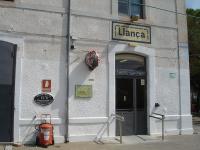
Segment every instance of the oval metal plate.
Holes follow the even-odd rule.
[[[39,105],[42,106],[47,106],[51,104],[54,100],[54,98],[49,94],[39,94],[34,97],[34,102]]]

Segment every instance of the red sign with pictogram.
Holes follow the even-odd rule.
[[[51,92],[51,80],[42,80],[42,92]]]

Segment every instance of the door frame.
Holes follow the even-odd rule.
[[[12,34],[0,32],[0,40],[3,41],[11,43],[17,45],[16,53],[15,68],[15,73],[13,77],[14,79],[15,77],[15,83],[14,88],[15,90],[13,95],[14,99],[13,104],[14,102],[14,106],[13,123],[13,141],[11,142],[16,142],[16,143],[20,142],[20,136],[19,132],[20,126],[20,112],[19,110],[20,106],[19,106],[21,94],[21,88],[22,88],[21,84],[22,80],[21,76],[22,72],[22,61],[24,50],[24,38],[20,36],[17,36]]]
[[[108,99],[109,101],[108,112],[108,116],[112,116],[111,115],[116,113],[115,103],[116,103],[115,81],[115,58],[116,54],[123,53],[130,53],[140,55],[146,57],[146,61],[147,81],[147,134],[151,134],[156,127],[156,125],[153,119],[151,119],[148,117],[154,109],[154,105],[156,101],[156,74],[155,67],[156,69],[155,56],[155,50],[153,49],[142,46],[138,46],[132,47],[125,43],[126,44],[121,43],[113,42],[109,44],[108,49],[108,62],[109,66],[108,70],[109,88],[109,95]],[[117,135],[115,134],[116,128],[116,123],[114,122],[110,124],[108,133],[110,137],[114,137]]]
[[[12,76],[13,82],[12,89],[13,87],[12,92],[13,92],[12,95],[12,100],[13,98],[12,104],[12,108],[13,106],[12,111],[12,131],[11,129],[12,134],[12,138],[11,142],[15,141],[14,140],[14,119],[15,115],[14,117],[15,113],[14,114],[15,110],[15,88],[16,90],[15,86],[16,74],[16,64],[17,50],[17,46],[15,43],[14,45],[13,60],[13,75]],[[12,42],[11,44],[13,44]]]
[[[137,79],[141,79],[139,80],[144,79],[145,81],[145,99],[144,106],[146,116],[148,112],[147,109],[147,84],[148,86],[147,79],[147,63],[146,59],[147,59],[145,56],[136,54],[134,53],[129,53],[131,52],[127,53],[124,52],[120,53],[116,53],[115,56],[118,55],[122,54],[126,54],[130,55],[130,58],[132,54],[134,58],[134,56],[140,56],[144,58],[144,59],[145,75],[141,76],[119,76],[115,75],[115,81],[117,81],[117,79],[131,79],[132,81],[133,86],[135,86],[136,93],[134,94],[137,94],[132,96],[135,96],[135,102],[134,100],[133,105],[137,107],[137,95],[138,97],[137,88],[136,89],[137,85]],[[137,115],[137,111],[133,110],[135,111],[134,115],[135,115],[134,119],[135,117],[134,123],[135,121],[135,127],[134,131],[137,132],[136,127],[137,129],[137,122],[136,122],[138,117]],[[146,123],[146,127],[148,130],[148,126],[147,128],[148,125]],[[118,86],[115,86],[115,90],[117,87]],[[117,97],[115,99],[117,102]],[[147,123],[147,120],[144,121]],[[146,118],[147,119],[148,119],[147,115]],[[136,135],[138,134],[134,134],[132,135]],[[116,69],[116,64],[115,67]],[[137,108],[132,108],[135,109]],[[147,130],[147,132],[146,135],[148,132]],[[134,84],[135,82],[135,85]]]

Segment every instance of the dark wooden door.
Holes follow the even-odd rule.
[[[123,122],[123,125],[122,132],[124,136],[133,135],[146,135],[147,133],[147,111],[146,90],[146,82],[144,78],[139,79],[129,78],[116,78],[116,112],[117,114],[122,116],[125,118],[125,122]],[[117,123],[116,128],[116,135],[119,135],[119,126]]]
[[[13,139],[13,125],[14,107],[14,95],[15,71],[16,51],[16,45],[14,44],[2,41],[0,41],[0,121],[1,119],[0,128],[0,142],[11,142]]]

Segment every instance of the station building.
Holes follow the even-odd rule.
[[[117,114],[126,118],[122,128],[124,136],[133,135],[160,135],[162,131],[161,121],[148,116],[158,113],[165,116],[165,134],[193,134],[190,106],[190,87],[187,24],[185,13],[185,0],[100,0],[71,0],[70,6],[68,0],[0,0],[0,7],[0,104],[0,118],[2,122],[0,126],[0,142],[30,143],[35,141],[36,132],[35,127],[41,120],[41,114],[51,114],[51,119],[54,126],[54,137],[56,143],[62,143],[66,141],[93,141],[104,126],[103,138],[119,136],[119,127],[115,120],[109,121],[113,116]]]

